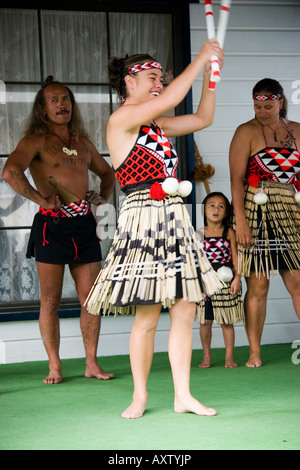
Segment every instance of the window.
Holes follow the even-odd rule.
[[[2,53],[0,57],[0,166],[1,173],[7,157],[14,149],[22,136],[23,125],[30,111],[36,93],[47,76],[51,75],[71,88],[79,105],[89,135],[101,154],[110,162],[105,136],[108,117],[118,103],[108,84],[107,65],[108,57],[141,52],[151,53],[162,64],[165,71],[172,75],[174,70],[173,44],[176,44],[177,67],[182,68],[182,42],[179,34],[177,42],[174,31],[174,10],[178,21],[178,6],[161,9],[157,3],[156,10],[144,7],[145,12],[132,12],[127,3],[128,12],[124,12],[124,5],[118,12],[117,4],[113,2],[114,7],[112,12],[111,3],[99,7],[100,11],[71,11],[63,10],[0,8],[0,46]],[[14,192],[4,181],[0,180],[0,196],[1,200],[0,219],[0,311],[32,308],[39,300],[39,285],[34,259],[27,259],[25,255],[31,224],[38,207]],[[111,214],[98,207],[95,214],[102,232],[102,252],[105,257],[111,243],[111,234],[116,222],[116,210]],[[66,269],[63,291],[64,303],[71,303],[77,299],[75,288],[68,269]],[[111,207],[116,208],[120,194],[118,187],[111,198]],[[90,180],[91,188],[97,190],[99,184],[91,175]],[[26,175],[33,185],[30,175],[27,170]]]

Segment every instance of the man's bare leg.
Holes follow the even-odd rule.
[[[88,313],[87,309],[83,305],[92,287],[101,268],[101,262],[94,262],[96,263],[84,264],[78,264],[70,265],[70,271],[75,282],[79,300],[81,305],[81,309],[80,324],[86,356],[86,366],[85,377],[90,378],[94,377],[100,380],[108,380],[114,377],[114,374],[105,372],[99,365],[97,361],[97,349],[99,340],[101,316]]]
[[[61,298],[64,269],[64,265],[49,264],[37,262],[37,266],[39,278],[41,295],[41,303],[39,321],[41,335],[49,360],[49,375],[42,381],[47,384],[56,384],[61,383],[63,379],[61,362],[59,356],[60,337],[59,328],[58,310]]]

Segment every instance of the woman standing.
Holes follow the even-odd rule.
[[[150,56],[141,54],[120,59],[114,58],[109,61],[109,74],[112,87],[116,89],[123,105],[112,114],[108,122],[107,141],[113,166],[121,188],[127,195],[121,209],[116,234],[105,264],[88,299],[88,310],[95,314],[113,312],[123,314],[136,313],[130,341],[130,355],[134,386],[133,401],[123,414],[123,418],[140,418],[145,411],[147,400],[147,381],[151,366],[154,349],[154,337],[162,306],[169,308],[171,322],[169,340],[169,354],[173,376],[175,392],[174,408],[177,413],[191,412],[201,415],[215,415],[216,411],[201,404],[191,395],[189,387],[192,346],[192,325],[195,315],[195,302],[203,296],[198,276],[201,272],[205,289],[214,292],[220,287],[220,281],[215,275],[204,253],[192,227],[181,197],[176,192],[177,181],[175,177],[178,159],[176,151],[167,138],[194,132],[211,124],[213,120],[215,104],[215,93],[208,90],[210,71],[209,62],[212,55],[217,55],[222,63],[223,53],[216,39],[205,42],[200,52],[191,64],[163,91],[163,77],[161,65]],[[197,112],[192,115],[171,117],[162,115],[182,101],[201,70],[208,63],[204,70],[203,91]],[[165,188],[171,182],[172,189]]]
[[[247,278],[247,292],[245,299],[246,328],[250,347],[250,357],[246,365],[250,367],[258,367],[262,365],[260,350],[260,343],[265,319],[270,270],[278,270],[282,277],[285,285],[292,298],[295,311],[300,319],[300,211],[299,200],[296,194],[300,187],[299,175],[300,167],[300,123],[287,120],[287,102],[282,86],[275,80],[266,78],[256,84],[252,92],[254,102],[255,118],[239,126],[236,131],[231,143],[230,156],[231,187],[236,226],[236,233],[239,255],[239,272]]]

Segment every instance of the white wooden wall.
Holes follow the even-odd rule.
[[[289,103],[289,118],[300,121],[300,0],[288,1],[245,1],[232,1],[230,17],[224,46],[226,53],[225,65],[222,71],[222,80],[217,86],[217,104],[214,125],[194,136],[204,161],[212,164],[215,168],[215,174],[210,185],[212,190],[221,190],[230,198],[228,150],[236,126],[253,117],[251,90],[255,83],[262,78],[269,77],[279,80],[284,87]],[[43,360],[47,359],[40,337],[37,321],[0,323],[0,364],[16,362]],[[279,277],[275,277],[271,281],[266,324],[262,343],[267,344],[292,342],[300,339],[300,323],[296,318],[291,301]],[[123,318],[103,318],[98,355],[104,356],[129,353],[129,338],[133,319],[129,317]],[[61,323],[61,358],[71,358],[84,357],[84,353],[78,319],[63,319]],[[207,36],[204,12],[203,0],[198,4],[192,4],[190,8],[192,56],[196,54]],[[169,314],[162,314],[156,336],[155,351],[167,351],[169,323]],[[235,326],[237,346],[246,345],[247,341],[243,325]],[[223,347],[221,328],[216,326],[213,331],[213,347]],[[202,84],[200,77],[193,88],[194,106],[196,108]],[[198,325],[195,321],[194,328],[194,349],[201,348]],[[206,194],[203,185],[199,184],[197,188],[197,202],[200,203]],[[217,25],[219,2],[213,2]]]

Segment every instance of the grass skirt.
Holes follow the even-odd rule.
[[[96,280],[85,303],[89,312],[93,314],[134,314],[136,305],[162,304],[164,308],[171,308],[179,297],[191,302],[199,302],[203,297],[203,290],[210,296],[223,286],[222,282],[214,271],[203,250],[201,242],[195,233],[185,206],[180,196],[169,196],[162,200],[154,200],[149,197],[149,188],[133,192],[126,196],[121,208],[117,228],[111,248],[107,256],[105,263]]]
[[[252,240],[250,248],[245,248],[238,244],[238,264],[239,273],[247,278],[250,274],[250,271],[255,271],[258,278],[262,273],[269,279],[271,271],[286,269],[291,271],[300,269],[300,206],[295,200],[295,192],[294,185],[264,181],[263,184],[263,190],[268,196],[268,202],[264,205],[258,206],[254,201],[254,195],[261,191],[261,187],[255,187],[248,185],[245,186],[245,214],[252,232]],[[233,227],[235,228],[235,220]]]
[[[242,291],[240,291],[236,294],[230,294],[230,282],[218,292],[210,297],[202,300],[201,302],[197,303],[197,319],[200,324],[204,324],[205,320],[205,310],[206,302],[210,302],[213,313],[213,320],[218,324],[233,324],[245,320],[244,307],[242,296]]]

